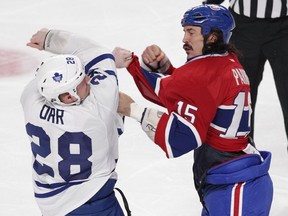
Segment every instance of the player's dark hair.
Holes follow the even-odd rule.
[[[204,41],[203,54],[222,54],[226,52],[231,52],[237,55],[237,56],[241,56],[241,54],[240,53],[232,43],[225,43],[223,39],[223,35],[221,31],[217,29],[212,29],[210,34],[209,34],[204,37]],[[217,38],[215,42],[208,42],[207,44],[207,40],[208,38],[212,33]]]

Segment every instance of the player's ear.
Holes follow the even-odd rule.
[[[73,96],[67,92],[59,95],[59,100],[64,103],[67,104],[69,104],[75,102],[77,99]]]
[[[208,36],[207,41],[207,43],[213,43],[217,42],[218,38],[219,35],[214,32],[213,32]]]

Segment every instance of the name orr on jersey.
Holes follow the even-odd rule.
[[[42,107],[41,111],[40,112],[40,116],[39,114],[40,119],[46,120],[46,121],[57,124],[62,124],[63,126],[64,122],[63,118],[64,116],[64,110],[59,109],[51,107],[45,104]]]

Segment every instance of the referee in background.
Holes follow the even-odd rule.
[[[257,99],[258,86],[262,80],[265,62],[268,61],[272,69],[277,92],[282,110],[283,113],[286,135],[288,139],[288,15],[287,6],[288,0],[229,0],[230,5],[229,8],[235,20],[236,26],[230,40],[242,54],[239,59],[247,74],[250,80],[252,107],[253,111],[251,119],[251,137],[253,137],[254,129],[254,123],[255,107]],[[207,0],[202,3],[211,4],[220,4],[224,2],[224,0]]]

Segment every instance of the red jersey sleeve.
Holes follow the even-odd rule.
[[[130,74],[131,74],[138,89],[141,93],[143,97],[152,102],[161,106],[163,106],[163,105],[158,97],[154,91],[153,86],[152,86],[148,83],[146,78],[142,72],[140,64],[137,56],[134,55],[133,58],[132,62],[130,64],[127,69]]]

